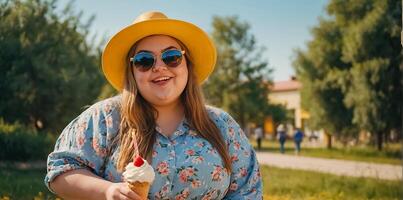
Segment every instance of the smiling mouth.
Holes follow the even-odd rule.
[[[172,77],[161,77],[163,78],[159,78],[151,81],[154,82],[152,83],[156,83],[159,84],[164,83],[172,79]]]

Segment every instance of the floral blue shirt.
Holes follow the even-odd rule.
[[[230,115],[219,109],[207,106],[207,110],[210,117],[220,130],[227,145],[232,163],[232,171],[230,175],[224,167],[223,161],[217,152],[208,141],[198,136],[197,132],[190,128],[186,120],[182,121],[172,136],[167,137],[160,133],[158,127],[156,130],[157,138],[153,147],[152,164],[156,175],[148,195],[149,199],[200,199],[204,200],[213,199],[248,199],[253,200],[262,199],[262,182],[255,153],[243,131]],[[105,179],[114,182],[122,182],[122,174],[115,168],[119,150],[119,146],[108,156],[107,151],[110,147],[113,139],[117,134],[120,122],[120,107],[121,95],[94,104],[75,119],[63,130],[56,143],[54,151],[49,154],[47,162],[47,174],[45,178],[45,184],[49,187],[49,182],[53,181],[56,176],[71,170],[84,168]]]

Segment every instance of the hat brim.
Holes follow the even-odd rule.
[[[173,19],[153,19],[133,24],[123,29],[113,36],[108,43],[105,48],[102,55],[102,69],[106,78],[114,88],[120,91],[123,89],[123,82],[127,65],[127,54],[134,43],[145,37],[152,35],[167,35],[175,38],[179,40],[187,47],[190,52],[196,77],[199,84],[202,84],[213,71],[216,61],[216,49],[213,42],[203,30],[196,26],[190,23]]]

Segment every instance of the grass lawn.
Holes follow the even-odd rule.
[[[344,199],[351,200],[360,199],[379,199],[383,200],[396,199],[400,199],[403,197],[402,184],[397,181],[388,181],[364,178],[359,178],[343,177],[307,171],[283,169],[265,166],[261,166],[261,170],[263,178],[265,199],[274,200],[296,200],[300,199],[313,200],[320,200],[325,199],[329,200]],[[50,199],[57,198],[47,190],[43,183],[43,178],[45,173],[44,169],[21,170],[9,168],[0,168],[0,200],[11,199],[33,199],[37,200]]]
[[[366,146],[348,147],[343,147],[338,144],[334,145],[333,149],[327,149],[324,147],[307,147],[309,142],[305,141],[302,144],[302,149],[300,155],[302,156],[317,157],[324,158],[341,159],[348,160],[369,162],[389,164],[400,165],[402,164],[402,160],[401,144],[392,144],[385,146],[384,150],[380,152],[373,147]],[[263,140],[262,145],[262,151],[277,153],[279,153],[279,144],[277,141]],[[294,144],[292,140],[288,140],[285,145],[285,153],[288,154],[294,155]],[[255,141],[251,139],[250,142],[257,150],[257,146]]]
[[[265,199],[274,200],[297,200],[301,199],[312,200],[320,200],[324,199],[329,200],[353,200],[376,199],[382,200],[403,199],[403,187],[401,182],[397,181],[388,181],[369,178],[357,178],[332,175],[308,171],[298,170],[283,169],[272,167],[262,166],[261,171],[263,178]]]
[[[12,168],[6,168],[2,167],[4,168],[0,168],[0,200],[4,200],[9,199],[11,200],[16,199],[33,199],[37,200],[46,199],[54,199],[56,198],[46,187],[43,180],[46,173],[46,169],[34,169],[24,170]]]

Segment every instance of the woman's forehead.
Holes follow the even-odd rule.
[[[156,52],[154,53],[160,52],[165,49],[169,47],[172,47],[180,49],[181,48],[178,42],[173,38],[169,36],[163,35],[152,35],[154,36],[149,36],[140,40],[136,48],[136,52],[143,51],[147,51]]]

